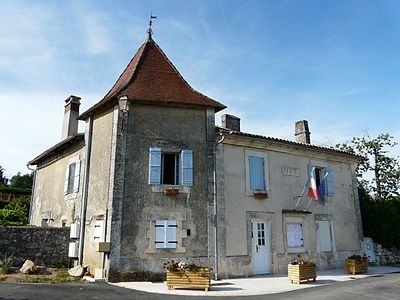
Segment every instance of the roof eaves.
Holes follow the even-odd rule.
[[[362,155],[346,151],[332,148],[316,145],[304,143],[300,143],[288,140],[273,137],[269,137],[261,135],[253,134],[242,132],[235,131],[225,128],[216,126],[216,130],[223,134],[226,134],[247,137],[254,138],[266,141],[285,144],[289,145],[298,146],[309,149],[326,151],[332,153],[344,155],[349,156],[356,158],[360,160],[367,159]]]
[[[36,165],[51,155],[58,150],[60,150],[65,147],[69,147],[74,145],[78,143],[83,140],[84,140],[84,133],[79,133],[75,135],[67,138],[53,146],[43,152],[33,159],[27,163],[28,167],[30,165]]]

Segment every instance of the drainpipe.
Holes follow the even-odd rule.
[[[33,173],[33,179],[32,190],[30,202],[29,215],[29,223],[31,226],[32,222],[32,209],[34,200],[35,188],[36,182],[37,170],[33,168],[32,167],[31,169],[29,164],[27,164],[27,169],[31,170]]]
[[[79,244],[78,265],[82,266],[83,262],[84,237],[85,230],[86,213],[88,193],[89,175],[90,166],[91,146],[92,142],[93,120],[93,116],[89,116],[88,125],[89,127],[85,135],[85,164],[84,181],[82,197],[81,203],[80,218],[80,225]]]
[[[213,205],[214,215],[214,236],[215,234],[214,243],[215,256],[214,254],[215,262],[214,260],[215,273],[214,271],[215,280],[218,280],[218,247],[217,236],[218,232],[217,215],[217,189],[216,168],[216,146],[223,142],[224,138],[224,136],[222,136],[221,140],[214,143],[213,151],[214,163],[213,173],[214,189]]]

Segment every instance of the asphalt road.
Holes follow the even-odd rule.
[[[30,284],[0,283],[0,300],[48,300],[55,299],[59,300],[70,299],[90,300],[95,299],[110,300],[145,299],[165,300],[180,299],[198,299],[203,297],[194,297],[156,294],[152,294],[118,287],[102,283],[76,283],[54,284]],[[268,300],[285,299],[307,300],[318,299],[318,300],[325,299],[329,300],[334,299],[350,299],[354,300],[363,299],[386,299],[395,300],[400,299],[400,273],[395,274],[389,274],[373,277],[312,288],[278,294],[263,295],[259,296],[235,297],[213,297],[211,298],[223,300],[229,299],[258,300],[264,299]]]

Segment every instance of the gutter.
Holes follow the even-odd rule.
[[[32,210],[34,199],[36,183],[37,170],[33,168],[30,168],[29,162],[26,166],[27,166],[27,169],[32,171],[33,173],[33,180],[31,196],[30,202],[29,215],[29,225],[33,224],[32,223]]]
[[[88,195],[89,175],[90,169],[91,147],[92,142],[93,120],[93,116],[89,116],[88,120],[89,124],[88,125],[88,129],[85,133],[85,143],[86,147],[85,156],[85,168],[84,177],[83,194],[81,203],[80,218],[79,246],[78,261],[78,265],[82,266],[83,260],[84,238],[85,233],[86,213]]]
[[[217,221],[218,217],[217,210],[217,189],[216,168],[216,147],[221,143],[224,141],[225,136],[222,136],[221,140],[214,143],[213,155],[214,157],[214,168],[213,172],[214,190],[213,204],[214,216],[214,236],[215,234],[214,241],[214,249],[215,253],[214,257],[215,261],[214,260],[215,273],[214,271],[215,280],[218,280],[218,244],[217,239],[218,229],[218,225]]]

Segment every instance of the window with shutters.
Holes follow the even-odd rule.
[[[309,178],[314,177],[317,189],[319,189],[320,185],[324,180],[324,182],[325,188],[324,186],[326,196],[334,196],[334,184],[333,171],[332,167],[328,165],[324,167],[317,166],[309,163],[308,168],[308,174]]]
[[[156,185],[180,185],[193,186],[193,165],[192,150],[183,150],[179,152],[164,152],[159,148],[150,148],[149,155],[149,184]]]
[[[79,160],[69,164],[66,169],[64,184],[64,195],[66,195],[78,192],[79,190],[80,169],[80,162]]]
[[[156,235],[155,240],[155,247],[158,248],[176,248],[177,246],[177,241],[176,234],[177,224],[176,220],[157,220],[155,223],[156,230],[155,231]]]

